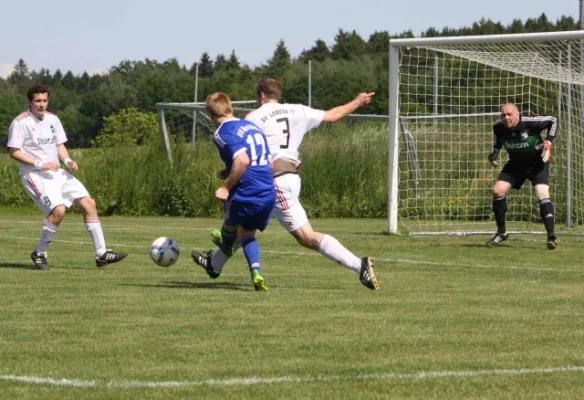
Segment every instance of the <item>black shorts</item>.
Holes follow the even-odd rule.
[[[549,186],[549,165],[543,162],[539,156],[534,158],[526,159],[517,159],[509,160],[504,166],[498,178],[498,180],[504,181],[510,183],[513,189],[520,189],[524,183],[526,179],[530,180],[533,186],[540,184],[545,184]]]

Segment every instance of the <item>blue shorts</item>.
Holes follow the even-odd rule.
[[[257,230],[264,231],[268,224],[275,204],[275,198],[265,203],[245,203],[232,200],[226,203],[225,208],[228,216],[225,219],[225,224],[233,226],[241,225],[245,230]]]

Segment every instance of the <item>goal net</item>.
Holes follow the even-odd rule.
[[[545,34],[527,34],[390,40],[389,181],[388,210],[389,232],[430,233],[491,233],[496,229],[492,213],[492,186],[506,160],[506,151],[502,149],[497,169],[486,160],[493,144],[492,125],[499,117],[500,108],[503,103],[516,103],[522,115],[553,115],[559,120],[557,136],[553,144],[550,193],[556,207],[556,226],[575,232],[584,221],[584,51],[584,32],[558,32]],[[543,232],[537,201],[531,184],[528,180],[521,189],[509,192],[508,230],[518,232]]]
[[[210,135],[216,130],[205,110],[205,103],[200,102],[192,103],[160,103],[156,104],[160,129],[163,136],[166,151],[168,159],[172,162],[172,153],[171,138],[181,141],[195,143],[198,134]],[[256,100],[243,100],[241,101],[232,101],[235,115],[242,116],[254,108],[256,104]]]

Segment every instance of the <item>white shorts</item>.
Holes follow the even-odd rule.
[[[308,220],[306,213],[299,201],[299,196],[301,188],[301,180],[298,174],[284,174],[274,179],[274,183],[276,191],[276,201],[273,213],[275,217],[285,230],[291,232],[306,224]]]
[[[47,217],[55,207],[59,205],[64,205],[69,209],[75,200],[90,196],[84,185],[67,171],[62,168],[55,172],[49,171],[32,171],[21,176],[21,180],[28,194],[34,202],[37,207],[41,209]]]

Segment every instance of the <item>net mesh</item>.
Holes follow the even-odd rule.
[[[584,220],[584,185],[583,94],[584,74],[581,66],[584,62],[583,46],[578,39],[504,43],[461,43],[445,45],[424,45],[399,48],[399,115],[400,137],[399,178],[399,207],[400,229],[411,232],[492,232],[494,228],[491,206],[491,188],[500,171],[489,164],[486,157],[492,150],[492,125],[497,119],[502,103],[516,103],[522,115],[552,115],[559,119],[559,127],[553,150],[550,191],[556,206],[556,224],[560,227],[581,225]],[[510,230],[542,232],[537,201],[530,183],[526,182],[522,189],[510,192],[507,218]],[[506,160],[506,151],[501,151],[500,167]]]

